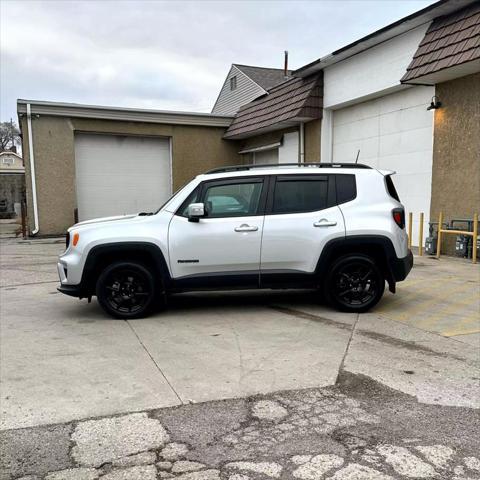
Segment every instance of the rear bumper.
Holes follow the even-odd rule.
[[[392,260],[390,265],[393,278],[396,282],[403,281],[407,277],[413,266],[413,255],[410,249],[406,257],[400,258],[396,258]]]

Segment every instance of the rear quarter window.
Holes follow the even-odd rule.
[[[336,174],[336,188],[337,204],[340,204],[348,202],[356,198],[357,195],[355,175],[351,174]]]
[[[390,196],[399,202],[400,202],[400,199],[397,192],[390,174],[385,177],[385,182],[387,191]]]

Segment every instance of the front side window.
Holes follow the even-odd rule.
[[[250,183],[230,183],[222,185],[213,185],[206,188],[204,196],[204,203],[207,217],[229,217],[238,216],[257,215],[263,183],[264,182],[252,182]]]
[[[286,179],[277,178],[273,200],[272,213],[280,214],[308,212],[321,210],[327,207],[327,203],[328,182],[326,177],[316,178]]]
[[[190,204],[198,202],[198,200],[200,192],[200,186],[197,186],[184,201],[176,214],[184,217],[188,217],[188,208]]]

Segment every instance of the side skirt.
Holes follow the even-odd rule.
[[[172,279],[172,288],[168,290],[173,292],[190,291],[215,290],[248,289],[294,289],[315,288],[319,285],[318,276],[314,273],[309,273],[292,270],[268,270],[260,273],[256,271],[219,272],[215,272],[207,274],[198,274]]]

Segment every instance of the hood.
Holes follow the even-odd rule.
[[[88,220],[81,222],[78,223],[72,226],[71,229],[79,227],[88,225],[104,223],[109,222],[113,222],[131,219],[136,217],[139,215],[137,214],[131,214],[129,215],[124,215],[105,217]]]

